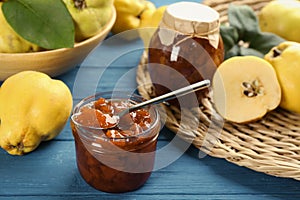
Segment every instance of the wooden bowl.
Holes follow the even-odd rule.
[[[110,31],[115,22],[116,18],[116,11],[113,6],[113,12],[112,16],[110,20],[105,26],[102,31],[98,33],[98,34],[79,43],[76,43],[73,48],[64,48],[53,50],[37,52],[27,53],[0,53],[0,80],[3,81],[8,77],[12,75],[21,71],[29,70],[33,70],[43,72],[47,74],[52,77],[62,74],[75,67],[82,62],[93,49],[102,41],[103,41]]]

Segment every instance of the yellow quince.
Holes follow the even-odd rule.
[[[73,19],[75,27],[75,42],[79,42],[95,35],[103,28],[112,16],[113,0],[63,0],[69,11]]]
[[[262,31],[267,32],[271,32],[276,34],[288,40],[293,41],[300,42],[300,29],[297,28],[300,20],[300,1],[296,0],[275,0],[271,1],[265,6],[263,8],[259,14],[259,24]]]
[[[3,14],[2,10],[2,6],[3,2],[0,2],[0,25],[1,29],[0,36],[0,53],[19,53],[34,52],[39,50],[38,46],[24,39],[15,32],[12,28],[7,22]]]
[[[4,81],[0,89],[0,118],[1,122],[0,127],[0,146],[10,154],[15,155],[21,155],[32,151],[37,148],[41,141],[51,140],[58,135],[65,125],[72,110],[72,96],[70,91],[66,85],[61,81],[52,79],[47,75],[41,72],[31,71],[23,71],[11,76]]]
[[[141,23],[141,16],[145,13],[150,12],[153,10],[155,10],[155,6],[152,2],[144,0],[115,0],[114,3],[117,13],[117,18],[115,23],[111,31],[115,34],[123,32],[129,30],[134,30],[139,28]],[[130,36],[128,35],[124,36],[128,39],[134,39],[138,37],[138,33],[134,31],[132,31]]]
[[[213,101],[216,109],[223,118],[229,121],[237,123],[246,123],[258,120],[265,116],[269,112],[277,108],[281,100],[281,88],[275,71],[271,64],[262,58],[251,56],[234,56],[221,63],[214,74],[212,82],[212,87]]]
[[[167,5],[164,5],[154,10],[152,9],[145,12],[141,15],[141,21],[139,29],[139,35],[143,41],[144,43],[145,48],[148,48],[149,46],[150,41],[154,33],[157,29],[165,11],[167,7]]]
[[[288,41],[286,41],[273,48],[265,55],[265,59],[270,63],[271,63],[274,68],[276,72],[281,86],[282,92],[282,99],[280,105],[282,108],[299,113],[300,113],[300,103],[299,105],[300,97],[300,43]]]

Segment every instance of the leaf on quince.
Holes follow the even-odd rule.
[[[250,42],[249,48],[253,48],[259,51],[264,54],[267,54],[270,50],[272,48],[285,41],[286,40],[277,35],[272,33],[266,32],[260,32],[258,33],[257,33],[256,37],[253,37],[249,40]]]
[[[250,6],[246,5],[238,5],[230,4],[228,11],[228,15],[229,25],[222,25],[220,28],[220,32],[224,43],[225,55],[225,59],[235,56],[244,56],[251,55],[259,57],[264,57],[264,55],[270,51],[270,49],[286,40],[275,34],[261,31],[258,23],[258,19],[254,11]],[[248,45],[246,46],[240,45],[240,43]]]
[[[250,55],[262,58],[264,57],[264,54],[257,50],[249,47],[246,48],[246,47],[241,46],[240,48],[240,52],[241,56],[250,56]]]
[[[231,57],[238,56],[248,56],[250,55],[262,58],[264,57],[264,54],[263,54],[259,51],[258,50],[247,47],[241,46],[237,44],[232,47],[232,48],[227,51],[225,55],[225,59],[227,59]]]
[[[235,45],[233,46],[229,49],[226,51],[225,56],[225,60],[231,57],[240,55],[240,47],[239,45]]]
[[[229,51],[233,46],[239,42],[239,36],[237,31],[236,28],[235,28],[231,26],[221,25],[220,28],[220,33],[221,33],[225,51]]]
[[[238,5],[230,4],[228,8],[228,19],[229,21],[231,26],[236,28],[238,32],[240,38],[243,38],[251,36],[251,34],[256,33],[260,31],[258,21],[258,19],[256,15],[250,6],[246,5]]]
[[[70,14],[62,0],[10,0],[4,2],[2,6],[2,10],[5,18],[10,25],[15,31],[18,34],[25,39],[45,49],[70,48],[74,46],[74,26],[72,18]]]

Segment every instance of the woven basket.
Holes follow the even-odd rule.
[[[177,108],[163,105],[165,117],[165,126],[171,130],[184,140],[190,142],[202,152],[211,156],[225,159],[240,166],[244,166],[253,170],[280,177],[292,178],[300,181],[300,115],[289,112],[279,108],[274,111],[270,112],[262,119],[253,123],[243,124],[238,124],[225,121],[218,115],[214,109],[213,104],[209,96],[201,101],[203,106],[189,110],[178,110]],[[249,5],[257,12],[269,1],[265,0],[242,0],[238,1],[226,0],[205,0],[203,3],[217,10],[220,14],[222,23],[227,21],[227,9],[229,4],[233,2],[237,4],[245,4]],[[147,68],[146,64],[147,60],[147,54],[143,53],[137,72],[137,82],[139,86],[138,90],[142,96],[148,99],[154,96],[153,92],[153,88]],[[183,116],[189,120],[192,124],[199,123],[198,128],[190,127],[186,124],[183,128],[179,119]]]

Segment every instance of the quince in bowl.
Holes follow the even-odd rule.
[[[112,28],[115,22],[116,18],[116,11],[114,7],[111,9],[113,10],[112,15],[110,19],[99,33],[87,39],[77,43],[76,42],[73,48],[62,48],[53,50],[49,50],[37,52],[21,53],[0,53],[0,80],[2,81],[12,75],[22,71],[29,70],[44,72],[45,73],[52,77],[57,76],[66,72],[75,67],[83,61],[93,49],[97,47],[105,38],[108,34]]]

